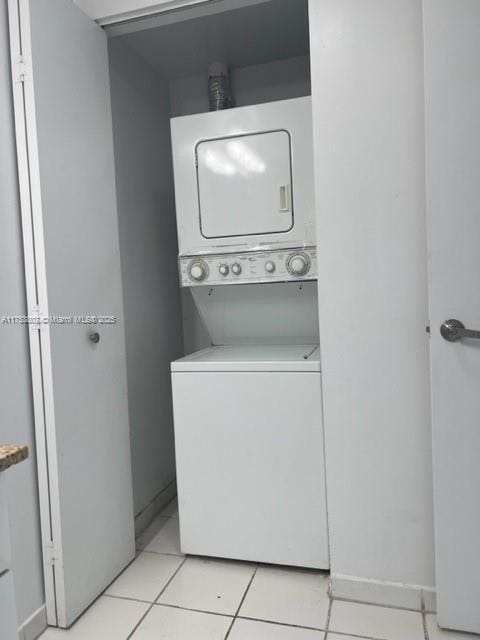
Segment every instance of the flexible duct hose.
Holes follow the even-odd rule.
[[[208,85],[209,105],[210,111],[222,110],[233,107],[233,103],[230,92],[228,70],[225,64],[216,62],[210,65],[208,75]]]

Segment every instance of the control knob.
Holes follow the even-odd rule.
[[[242,268],[240,264],[238,263],[234,263],[231,268],[233,274],[236,275],[240,275],[242,270]]]
[[[207,277],[208,273],[208,268],[207,264],[203,261],[197,261],[190,264],[189,269],[189,274],[192,279],[198,282],[203,281]]]
[[[268,273],[272,273],[275,271],[276,267],[274,262],[272,261],[267,261],[265,264],[265,269]]]
[[[223,264],[219,265],[219,273],[223,276],[227,276],[229,272],[229,266],[226,264]]]
[[[294,276],[303,276],[309,271],[310,267],[310,260],[307,254],[303,253],[293,253],[288,257],[287,262],[287,269],[290,274]]]

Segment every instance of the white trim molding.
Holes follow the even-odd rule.
[[[212,7],[214,13],[222,11],[240,8],[254,4],[269,2],[269,0],[144,0],[74,0],[75,4],[100,25],[103,26],[166,14],[195,7],[201,10],[207,8],[209,14]]]
[[[332,574],[330,578],[330,594],[332,598],[371,604],[401,608],[419,611],[436,612],[435,588],[429,587],[384,581],[373,580],[340,574]]]
[[[44,632],[47,627],[47,621],[46,606],[43,605],[21,624],[18,630],[19,640],[36,640]]]
[[[158,514],[174,499],[177,494],[176,482],[172,481],[154,497],[152,501],[141,511],[135,516],[135,535],[138,536],[146,529]]]
[[[128,20],[182,8],[197,4],[203,4],[213,0],[74,0],[75,3],[90,17],[102,25],[114,23],[120,21]]]

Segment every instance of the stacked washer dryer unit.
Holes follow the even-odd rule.
[[[319,350],[317,344],[253,344],[216,345],[172,362],[172,378],[181,545],[185,553],[328,569],[328,557]],[[302,282],[316,279],[311,98],[302,98],[176,118],[171,121],[181,286],[210,287],[255,283],[263,288],[282,282]]]

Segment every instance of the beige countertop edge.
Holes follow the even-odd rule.
[[[14,465],[19,463],[27,458],[29,453],[28,451],[28,447],[24,445],[0,445],[0,472],[5,470]]]

